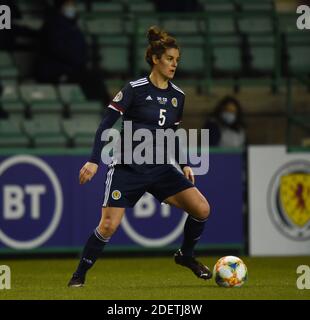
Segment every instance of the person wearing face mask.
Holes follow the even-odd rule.
[[[209,138],[210,146],[229,147],[242,147],[246,144],[245,128],[242,109],[240,103],[234,98],[230,96],[226,96],[216,105],[215,109],[210,118],[205,122],[204,128],[209,129],[210,133]]]
[[[36,80],[41,83],[52,83],[56,84],[63,83],[75,83],[80,85],[87,98],[93,100],[99,100],[104,103],[110,99],[103,81],[103,75],[101,71],[89,69],[87,65],[89,61],[88,50],[86,40],[84,35],[77,23],[78,19],[77,11],[74,0],[54,0],[54,5],[49,12],[40,31],[40,38],[35,68],[34,72]]]
[[[40,31],[40,36],[38,57],[35,72],[36,79],[40,82],[49,83],[57,83],[69,80],[74,80],[78,78],[80,71],[86,67],[87,61],[87,48],[84,36],[76,23],[76,12],[73,0],[58,0],[54,2],[54,8],[49,13]]]

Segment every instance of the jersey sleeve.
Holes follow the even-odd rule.
[[[121,91],[119,91],[111,102],[108,107],[114,110],[119,112],[122,115],[129,109],[133,101],[133,98],[134,94],[132,86],[131,86],[129,82]]]
[[[112,128],[112,127],[119,118],[120,117],[120,113],[115,111],[116,110],[108,109],[96,132],[93,144],[92,152],[90,157],[88,161],[99,165],[101,158],[101,153],[104,146],[107,140],[108,139],[102,139],[103,137],[102,135],[105,130]]]

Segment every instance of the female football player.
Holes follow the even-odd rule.
[[[72,287],[79,287],[84,285],[86,273],[94,264],[105,246],[120,224],[126,208],[133,207],[145,192],[149,192],[162,203],[163,202],[181,209],[189,214],[184,227],[184,238],[180,249],[175,253],[174,258],[176,263],[190,269],[198,277],[202,279],[210,279],[213,275],[208,268],[194,258],[193,250],[201,235],[210,212],[210,208],[207,200],[194,185],[194,177],[192,169],[187,165],[179,165],[183,169],[183,174],[171,164],[126,164],[113,161],[109,166],[106,180],[101,219],[98,226],[90,236],[84,248],[80,262],[68,285]],[[81,168],[79,176],[80,185],[90,181],[96,173],[100,162],[101,152],[105,142],[101,140],[103,131],[112,127],[118,118],[122,115],[122,120],[131,122],[133,132],[141,128],[150,129],[153,133],[158,129],[177,128],[182,116],[185,97],[184,92],[171,82],[178,66],[180,55],[180,50],[175,39],[157,27],[153,26],[149,29],[147,34],[149,43],[145,57],[147,62],[151,67],[151,72],[149,76],[128,83],[114,98],[96,133],[92,154],[88,162]]]

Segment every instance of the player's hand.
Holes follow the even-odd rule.
[[[86,163],[81,169],[79,175],[79,183],[82,184],[83,184],[91,180],[96,173],[98,168],[98,165],[94,163],[90,162],[86,162]]]
[[[189,179],[194,185],[195,181],[194,174],[191,168],[192,167],[186,166],[183,168],[183,172],[186,178]]]

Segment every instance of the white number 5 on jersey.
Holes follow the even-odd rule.
[[[163,126],[166,120],[166,116],[163,114],[168,110],[162,109],[160,109],[160,112],[158,124],[161,126]]]

